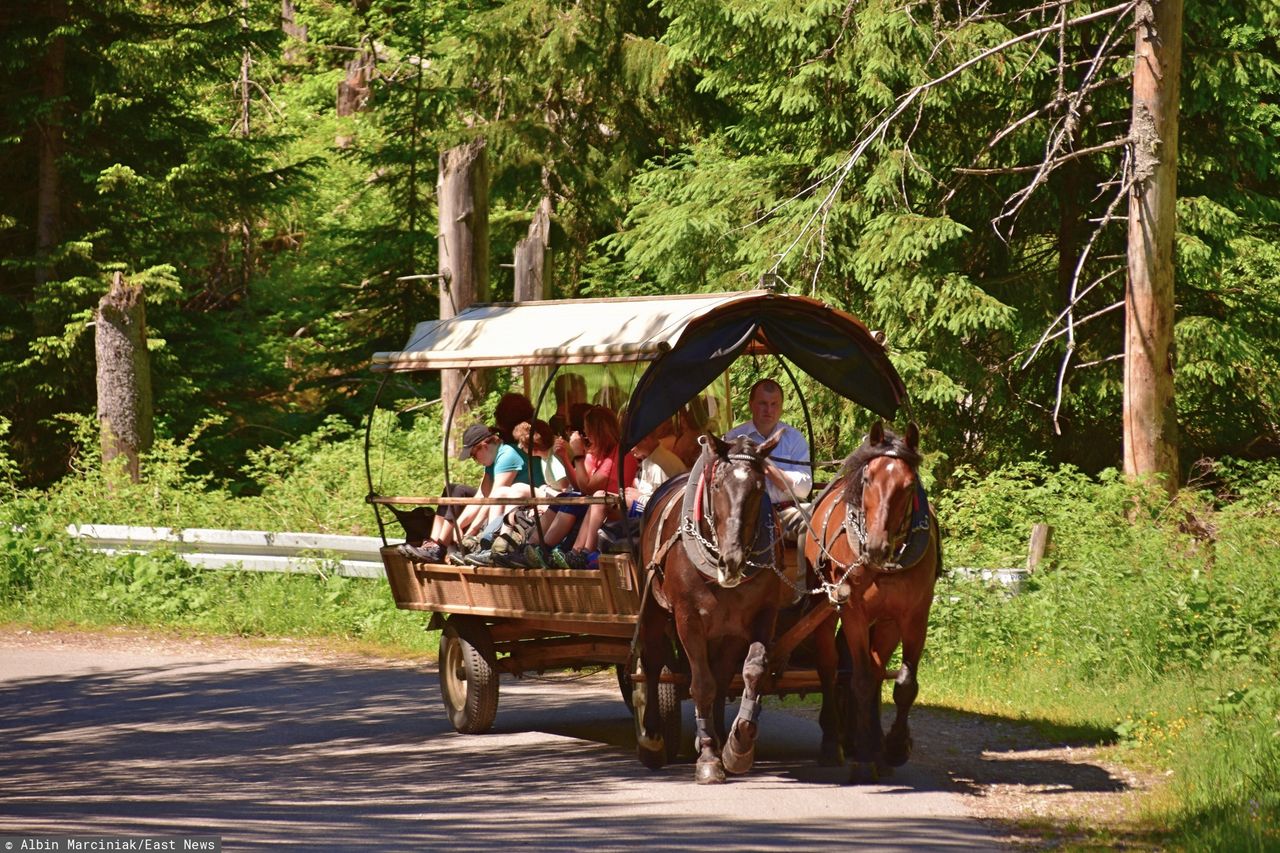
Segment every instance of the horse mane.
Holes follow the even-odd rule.
[[[867,437],[861,445],[847,457],[840,471],[840,478],[845,480],[844,499],[847,503],[860,503],[862,499],[862,491],[863,479],[860,475],[871,460],[883,457],[891,457],[901,459],[914,471],[918,470],[922,457],[918,450],[910,448],[902,438],[890,430],[885,429],[883,441],[873,445]]]

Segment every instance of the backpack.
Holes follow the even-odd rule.
[[[511,551],[518,550],[528,543],[532,542],[532,534],[537,525],[532,507],[519,507],[510,511],[504,516],[503,525],[496,538],[505,540]]]

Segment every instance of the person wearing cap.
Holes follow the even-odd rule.
[[[528,478],[527,462],[519,451],[504,442],[497,431],[482,424],[472,424],[464,433],[458,456],[461,460],[471,459],[484,468],[484,476],[478,489],[473,493],[480,497],[489,497],[517,482],[521,477]],[[424,562],[443,562],[450,545],[467,536],[477,537],[495,512],[500,512],[502,508],[477,505],[468,505],[452,519],[442,514],[435,517],[431,539],[417,546],[410,545],[402,546],[407,555]],[[458,494],[459,490],[451,485],[445,492],[450,495]]]

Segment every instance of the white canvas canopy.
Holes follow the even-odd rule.
[[[671,296],[476,304],[452,318],[419,323],[402,351],[374,353],[372,367],[376,371],[410,371],[517,365],[614,363],[652,360],[670,349],[692,321],[733,302],[760,297],[764,290],[729,293]]]

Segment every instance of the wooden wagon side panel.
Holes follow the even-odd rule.
[[[583,623],[634,624],[640,604],[631,561],[627,555],[603,555],[599,570],[512,569],[419,563],[408,559],[393,546],[381,548],[382,559],[395,602],[399,608],[501,618],[539,620],[551,623]]]

